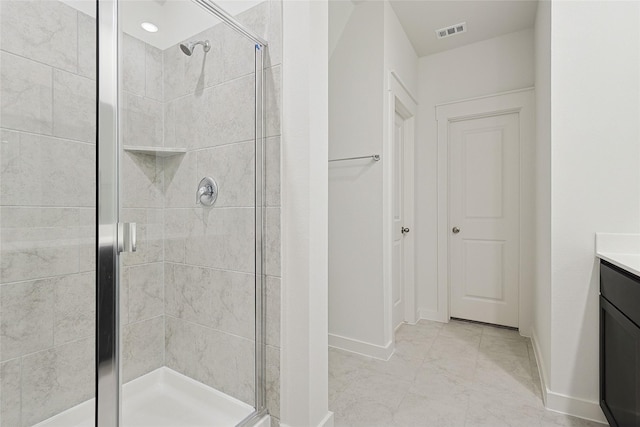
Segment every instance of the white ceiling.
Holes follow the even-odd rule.
[[[119,3],[121,8],[122,28],[124,32],[158,48],[163,50],[187,39],[217,24],[220,20],[190,0],[121,0]],[[234,16],[266,0],[224,0],[214,2],[228,13]],[[65,3],[95,18],[95,0],[60,0]],[[149,33],[140,27],[141,22],[150,22],[158,26],[159,31],[155,33]]]
[[[534,27],[537,4],[535,0],[431,0],[389,0],[415,50],[419,57],[428,55],[488,39],[509,33]],[[441,39],[437,38],[435,30],[457,24],[462,22],[467,22],[467,32]]]

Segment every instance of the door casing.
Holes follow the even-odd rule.
[[[405,269],[404,262],[405,257],[404,252],[404,242],[406,234],[401,231],[407,226],[404,215],[404,158],[405,118],[396,110],[394,123],[392,161],[393,175],[392,173],[393,189],[392,199],[393,209],[393,236],[392,267],[393,271],[392,290],[391,294],[393,303],[392,316],[393,328],[396,329],[406,320],[406,311],[404,305],[404,297],[405,293],[404,284]]]
[[[534,245],[535,153],[534,88],[526,88],[518,90],[443,104],[436,106],[436,115],[438,126],[437,142],[438,146],[437,169],[437,282],[438,295],[437,309],[434,320],[448,322],[450,318],[449,267],[449,239],[451,224],[449,224],[449,124],[453,121],[513,113],[519,113],[520,143],[520,224],[519,237],[520,243],[519,266],[519,325],[520,335],[530,336],[532,321],[532,308],[530,304],[533,299],[533,258],[535,250]]]
[[[415,259],[414,200],[415,196],[414,187],[414,164],[415,160],[414,151],[417,108],[418,104],[395,71],[390,71],[388,75],[388,108],[386,117],[386,141],[383,148],[383,204],[384,208],[383,217],[384,230],[383,243],[385,310],[385,337],[387,342],[392,343],[394,339],[392,284],[393,274],[392,246],[393,242],[393,175],[393,167],[392,160],[395,118],[397,112],[404,120],[403,186],[404,198],[403,214],[405,226],[411,230],[404,238],[403,277],[404,321],[413,324],[418,320],[416,296],[415,291]],[[387,346],[392,352],[393,346]]]

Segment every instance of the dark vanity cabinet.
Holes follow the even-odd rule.
[[[600,404],[611,426],[628,427],[640,427],[640,278],[602,259],[600,274]]]

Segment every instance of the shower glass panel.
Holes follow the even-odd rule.
[[[82,12],[61,1],[4,1],[0,2],[0,398],[0,424],[4,427],[33,426],[95,397],[95,325],[96,113],[96,36],[95,3],[86,2],[87,9]],[[93,406],[84,407],[86,418],[93,419]]]
[[[122,422],[124,426],[234,426],[264,407],[264,372],[261,311],[262,303],[262,47],[222,21],[200,4],[189,0],[146,2],[120,0],[120,87],[120,223],[136,223],[137,249],[120,255],[120,339]],[[257,23],[268,7],[240,11]],[[142,21],[158,27],[158,32],[144,31]]]
[[[274,87],[280,72],[276,63],[263,73],[266,43],[252,33],[265,34],[269,22],[279,31],[279,2],[225,2],[230,15],[208,0],[135,1],[131,0],[1,0],[0,5],[0,421],[2,427],[228,426],[251,425],[267,413],[265,351],[270,354],[270,407],[277,417],[278,401],[279,320],[271,323],[269,348],[265,344],[265,277],[263,272],[265,216],[274,224],[267,263],[275,320],[279,309],[279,174],[279,120],[270,118],[266,143],[271,165],[268,210],[264,206],[263,76]]]

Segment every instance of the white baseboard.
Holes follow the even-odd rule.
[[[326,415],[320,422],[317,426],[318,427],[334,427],[334,416],[333,412],[329,411]],[[287,424],[281,423],[280,426],[283,427],[294,427]]]
[[[398,330],[402,325],[406,324],[414,326],[419,322],[420,318],[420,317],[416,315],[415,319],[417,320],[413,321],[406,321],[406,320],[398,325],[395,329],[394,332]]]
[[[435,310],[423,309],[419,309],[418,311],[420,320],[425,320],[441,322],[447,323],[447,319],[444,319],[441,314],[437,311]]]
[[[608,425],[608,423],[597,401],[592,401],[564,395],[547,390],[546,408],[552,411],[570,415]]]
[[[541,356],[541,351],[539,347],[537,336],[535,331],[532,327],[531,333],[532,347],[533,347],[535,359],[539,375],[542,395],[544,405],[547,407],[547,398],[548,386],[547,388],[548,380],[546,377],[546,370],[544,364],[544,360]]]
[[[520,322],[518,329],[519,334],[524,337],[531,338],[532,334],[532,326],[529,324],[525,324],[527,323]]]
[[[549,382],[546,376],[546,370],[544,364],[544,359],[542,358],[535,329],[531,328],[531,339],[537,366],[540,374],[541,388],[543,400],[545,408],[551,411],[569,415],[609,425],[601,409],[598,401],[588,400],[565,395],[551,391],[548,386]]]
[[[381,346],[333,334],[329,334],[328,341],[329,346],[335,348],[347,351],[382,360],[388,360],[394,352],[394,345],[392,341],[385,346]]]

